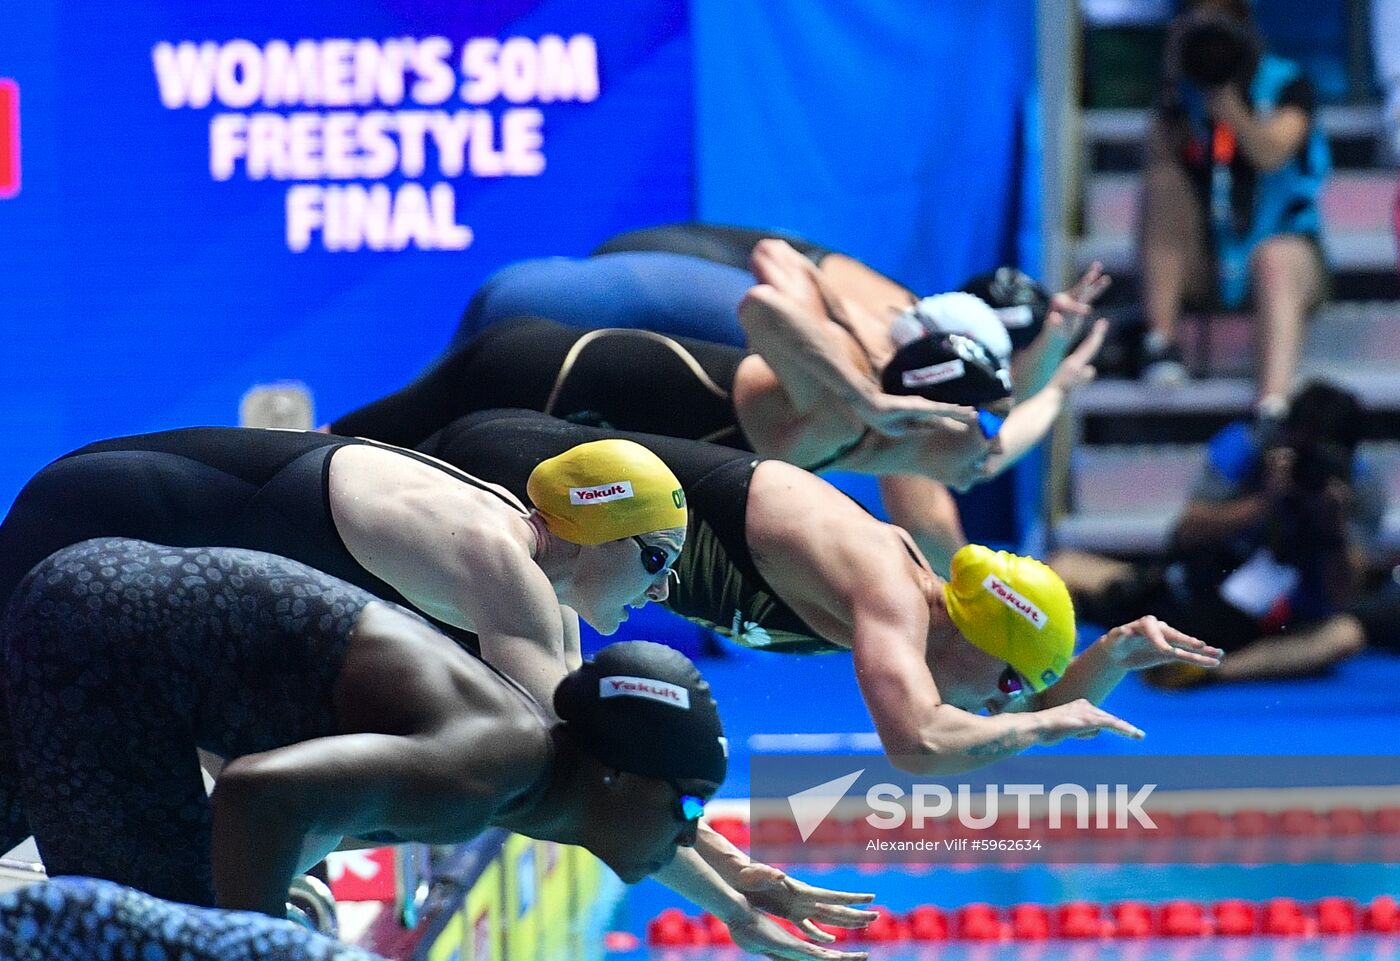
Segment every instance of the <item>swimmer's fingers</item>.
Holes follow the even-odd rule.
[[[1092,361],[1102,347],[1109,329],[1109,321],[1105,318],[1099,318],[1094,324],[1089,333],[1081,343],[1069,356],[1079,363],[1086,365]]]
[[[751,272],[759,284],[766,284],[790,298],[806,312],[820,316],[826,312],[827,306],[825,298],[817,283],[817,275],[810,261],[785,242],[776,238],[766,238],[756,245],[751,256]]]
[[[1064,293],[1075,300],[1091,306],[1095,300],[1105,292],[1111,284],[1111,277],[1105,273],[1102,262],[1094,261],[1069,290]]]
[[[868,957],[868,953],[839,951],[803,940],[764,915],[755,913],[743,919],[730,922],[729,931],[737,946],[745,951],[780,961],[801,961],[805,959],[817,959],[821,961],[861,961]],[[829,934],[822,932],[825,941],[833,940]],[[799,930],[807,931],[806,923]]]
[[[755,862],[746,866],[741,870],[735,887],[756,907],[765,912],[798,923],[808,918],[845,927],[862,927],[877,918],[876,912],[851,908],[846,905],[868,904],[873,900],[874,894],[844,892],[816,887],[785,874],[776,868]]]
[[[924,404],[911,408],[907,420],[909,430],[948,431],[952,425],[976,426],[978,422],[978,414],[974,408],[924,400]]]
[[[824,903],[815,906],[811,912],[810,918],[823,923],[845,928],[861,928],[875,921],[880,916],[877,912],[852,908],[840,904]],[[862,896],[866,899],[858,903],[868,903],[874,896]]]
[[[1164,622],[1158,621],[1161,640],[1167,644],[1174,659],[1209,667],[1215,667],[1219,665],[1225,654],[1224,650],[1214,646],[1181,631]]]
[[[1091,382],[1095,379],[1097,372],[1092,362],[1104,343],[1109,327],[1109,322],[1101,317],[1095,323],[1089,333],[1075,350],[1062,360],[1053,377],[1051,383],[1067,392],[1072,391]]]
[[[1099,730],[1116,734],[1131,740],[1142,740],[1145,736],[1145,732],[1141,729],[1130,723],[1109,714],[1109,719]]]
[[[846,892],[816,887],[794,879],[789,879],[799,886],[799,891],[802,896],[825,905],[843,905],[866,904],[873,902],[875,895],[871,893],[864,893]]]
[[[810,919],[802,919],[799,923],[799,928],[810,938],[819,943],[827,944],[835,941],[836,936],[820,928]]]
[[[1171,662],[1181,662],[1212,668],[1219,666],[1225,652],[1171,626],[1150,614],[1129,623],[1115,628],[1106,635],[1115,659],[1126,670],[1139,670]]]
[[[1090,738],[1105,732],[1114,733],[1132,739],[1142,739],[1146,735],[1141,729],[1103,710],[1084,697],[1067,703],[1035,712],[1034,718],[1038,726],[1038,738],[1042,743],[1053,744],[1069,737],[1080,738]]]
[[[970,406],[942,403],[911,395],[894,395],[881,393],[872,397],[861,414],[863,420],[873,429],[887,436],[898,437],[912,431],[948,431],[957,425],[972,426],[977,423],[977,411]]]

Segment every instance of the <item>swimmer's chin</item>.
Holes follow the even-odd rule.
[[[627,618],[627,614],[624,610],[620,616],[615,617],[607,622],[600,622],[596,620],[585,617],[583,618],[588,625],[601,636],[610,636],[614,634],[619,630],[621,625]]]
[[[625,866],[610,866],[622,881],[627,884],[636,884],[662,870],[673,860],[674,854],[672,857],[656,860],[640,866],[633,865]]]

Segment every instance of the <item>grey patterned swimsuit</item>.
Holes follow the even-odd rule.
[[[351,630],[372,594],[293,560],[257,551],[226,548],[170,548],[130,539],[86,540],[52,554],[23,578],[0,622],[0,680],[8,705],[12,743],[0,745],[0,815],[6,815],[1,851],[33,831],[50,874],[82,874],[113,880],[167,899],[213,905],[209,808],[195,752],[196,745],[230,759],[337,733],[331,697]]]
[[[333,940],[286,921],[275,920],[259,914],[192,907],[170,903],[110,882],[85,878],[62,878],[29,886],[0,897],[0,957],[10,961],[296,961],[384,961],[379,956]]]

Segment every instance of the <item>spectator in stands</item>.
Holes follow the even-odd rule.
[[[1229,424],[1211,440],[1203,472],[1173,531],[1165,564],[1130,564],[1073,552],[1060,552],[1050,563],[1066,581],[1082,617],[1096,621],[1121,609],[1146,610],[1230,653],[1212,676],[1223,680],[1310,674],[1356,653],[1366,644],[1376,618],[1355,608],[1357,587],[1374,548],[1385,511],[1385,488],[1357,452],[1363,411],[1354,395],[1328,383],[1312,382],[1296,395],[1283,422],[1266,419]],[[1172,669],[1148,677],[1166,686],[1180,686],[1205,678],[1202,672]]]
[[[1373,56],[1377,78],[1385,98],[1384,115],[1385,130],[1392,160],[1400,161],[1400,0],[1371,0]],[[1397,244],[1400,245],[1400,192],[1397,192],[1396,205],[1394,210]]]
[[[1320,246],[1319,192],[1330,162],[1327,144],[1315,120],[1315,92],[1296,64],[1266,53],[1252,25],[1246,0],[1196,0],[1170,26],[1161,99],[1149,128],[1141,223],[1140,265],[1147,330],[1142,352],[1144,379],[1161,386],[1181,384],[1186,376],[1177,340],[1177,325],[1184,303],[1207,309],[1240,309],[1251,299],[1257,327],[1258,409],[1266,415],[1281,416],[1297,365],[1304,318],[1325,296],[1326,273]]]

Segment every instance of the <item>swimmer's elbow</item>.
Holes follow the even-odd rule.
[[[244,822],[258,823],[274,817],[282,824],[290,827],[305,828],[297,814],[305,808],[294,780],[280,765],[263,763],[257,758],[244,757],[230,763],[221,775],[209,800],[217,818],[221,811],[226,818]]]
[[[903,733],[882,734],[882,741],[892,764],[902,772],[928,776],[936,776],[956,774],[978,767],[984,762],[972,757],[962,745],[958,736],[959,711],[944,704],[939,704],[930,711],[920,727]]]
[[[942,758],[946,751],[946,746],[929,731],[910,728],[881,731],[881,741],[889,760],[896,769],[906,773],[926,775],[938,773]]]

